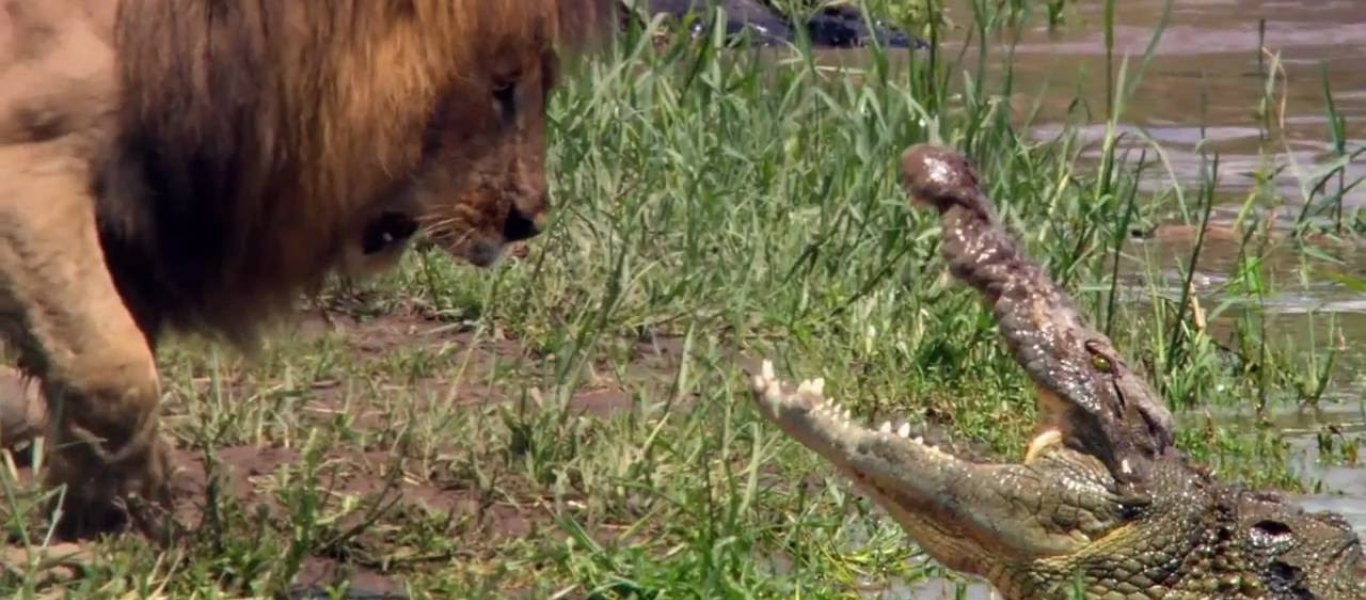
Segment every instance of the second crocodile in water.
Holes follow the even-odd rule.
[[[821,380],[804,381],[793,389],[780,383],[769,362],[753,378],[753,394],[761,414],[828,461],[885,509],[930,556],[951,568],[988,579],[1006,598],[1020,600],[1067,598],[1076,590],[1091,598],[1134,600],[1168,599],[1366,600],[1366,561],[1360,539],[1338,514],[1306,512],[1278,495],[1221,484],[1172,446],[1172,417],[1147,382],[1129,369],[1107,337],[1087,325],[1069,297],[1016,248],[999,224],[967,158],[947,149],[924,145],[909,148],[902,158],[903,179],[914,203],[939,212],[944,236],[943,251],[952,273],[981,292],[991,306],[1003,338],[1038,389],[1039,431],[1020,463],[974,461],[928,445],[903,426],[866,427],[851,420],[849,413],[825,396]]]

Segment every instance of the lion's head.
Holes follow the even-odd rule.
[[[565,42],[582,43],[585,32],[601,31],[612,4],[602,0],[524,0],[520,2],[474,3],[463,14],[467,24],[453,28],[477,43],[449,63],[462,65],[440,73],[451,80],[432,87],[431,111],[421,125],[419,156],[407,185],[390,196],[360,223],[359,244],[344,262],[348,271],[369,271],[386,267],[397,259],[414,233],[425,233],[433,243],[478,267],[494,265],[509,244],[536,236],[545,226],[550,210],[545,169],[547,101],[558,81]]]
[[[425,231],[437,245],[479,267],[495,263],[507,244],[532,237],[544,227],[549,209],[545,169],[546,105],[564,54],[609,31],[615,0],[339,0],[332,2],[144,0],[119,3],[114,39],[122,92],[118,114],[118,138],[100,180],[102,237],[118,282],[144,327],[153,332],[165,324],[215,328],[238,338],[262,317],[286,305],[300,288],[318,283],[329,270],[364,272],[391,264],[415,234]]]
[[[545,168],[546,139],[546,104],[560,74],[560,50],[556,44],[556,22],[544,16],[525,14],[530,4],[513,11],[511,2],[487,9],[482,16],[498,25],[487,27],[469,61],[445,87],[437,87],[430,117],[416,137],[422,146],[409,185],[383,205],[379,214],[364,221],[360,248],[367,263],[388,262],[397,255],[408,236],[421,231],[439,246],[481,268],[495,263],[508,244],[531,238],[543,229],[550,213]]]
[[[493,263],[507,243],[527,239],[541,232],[548,214],[545,157],[546,100],[554,85],[558,67],[555,52],[538,42],[528,48],[502,43],[476,75],[483,83],[479,94],[448,94],[438,104],[435,126],[425,140],[433,159],[414,187],[419,203],[433,209],[425,212],[424,227],[438,243],[480,267]],[[455,198],[440,197],[454,188]],[[471,146],[481,146],[481,152],[468,152]]]

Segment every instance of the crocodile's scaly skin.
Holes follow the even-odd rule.
[[[1360,540],[1339,515],[1306,512],[1276,495],[1221,485],[1172,447],[1171,417],[1148,384],[1129,369],[1105,337],[1086,324],[1068,296],[1020,252],[1001,229],[965,157],[942,148],[917,145],[903,154],[903,177],[915,203],[938,208],[943,223],[945,255],[954,274],[983,292],[1013,353],[1040,390],[1040,433],[1023,463],[978,463],[960,458],[912,438],[907,426],[871,428],[851,422],[849,413],[824,396],[821,380],[803,382],[795,391],[783,389],[768,362],[753,383],[759,412],[795,439],[827,459],[885,509],[928,554],[951,568],[985,577],[1008,599],[1068,598],[1075,589],[1101,599],[1366,599],[1366,561]]]

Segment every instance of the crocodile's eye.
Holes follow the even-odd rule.
[[[1103,349],[1103,345],[1095,341],[1088,341],[1083,345],[1091,356],[1091,364],[1094,369],[1102,373],[1114,373],[1114,362],[1108,357]]]
[[[1109,359],[1100,355],[1092,355],[1092,367],[1097,370],[1104,373],[1111,373],[1113,369],[1113,366]]]

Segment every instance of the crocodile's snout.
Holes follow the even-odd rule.
[[[966,157],[948,149],[927,144],[917,144],[902,153],[901,162],[903,183],[913,201],[934,207],[942,213],[954,206],[960,206],[990,219],[990,209],[981,192],[977,175]]]

